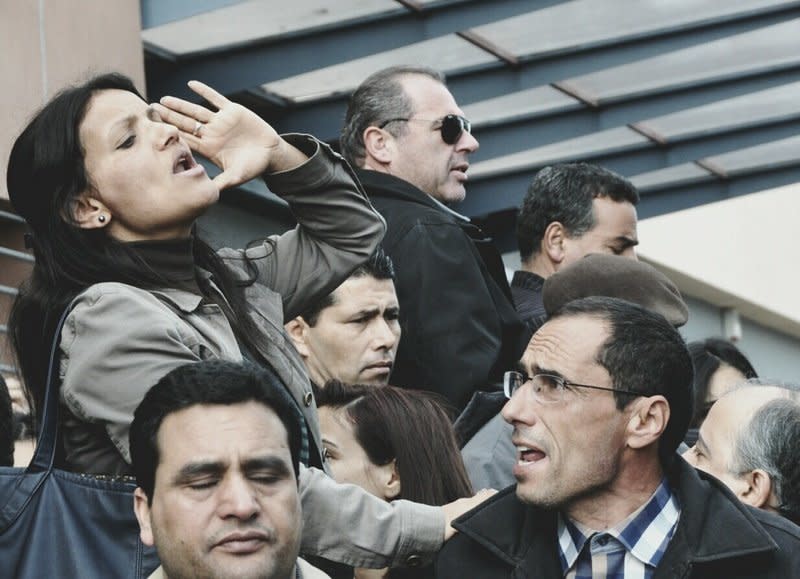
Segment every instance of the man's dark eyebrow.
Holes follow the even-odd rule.
[[[639,240],[625,236],[620,236],[615,239],[622,245],[622,248],[634,247],[639,244]]]
[[[559,372],[554,370],[538,367],[536,371],[537,374],[545,374],[559,378],[567,382],[571,382],[566,378]]]
[[[283,458],[276,456],[265,456],[248,459],[243,462],[242,467],[245,473],[251,473],[254,471],[270,471],[277,475],[286,476],[290,475],[293,471]]]
[[[381,314],[378,308],[371,308],[369,309],[363,309],[356,312],[351,316],[351,319],[372,318]]]
[[[227,466],[221,462],[217,461],[200,461],[196,462],[191,462],[186,464],[177,472],[173,478],[173,484],[181,484],[187,481],[206,476],[219,476],[225,472]]]
[[[206,477],[222,477],[230,465],[219,461],[199,461],[186,463],[173,478],[173,484],[182,484],[195,479]],[[285,460],[277,456],[264,456],[247,459],[243,462],[242,468],[245,473],[267,470],[281,476],[287,476],[293,471]]]
[[[384,314],[396,315],[399,314],[400,309],[399,306],[394,306],[386,308]]]

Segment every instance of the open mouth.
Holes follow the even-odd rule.
[[[529,464],[541,461],[547,456],[543,451],[535,447],[517,446],[518,462],[521,464]]]
[[[197,164],[193,158],[190,152],[186,151],[178,156],[174,163],[173,168],[173,174],[179,174],[190,170],[194,168]]]

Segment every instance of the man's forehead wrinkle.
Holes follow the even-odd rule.
[[[600,365],[597,358],[599,349],[608,338],[608,323],[598,315],[578,315],[567,315],[550,320],[534,335],[525,354],[525,362],[562,373],[566,377],[574,380],[576,375],[583,374],[588,368]]]
[[[540,331],[535,334],[528,348],[528,354],[526,362],[531,366],[546,367],[556,371],[559,367],[552,362],[560,361],[562,364],[569,361],[569,356],[564,350],[564,339],[560,332],[553,332],[551,327],[544,332]]]

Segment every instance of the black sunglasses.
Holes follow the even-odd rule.
[[[441,134],[442,139],[446,144],[451,145],[455,144],[460,138],[463,132],[471,133],[471,122],[467,119],[459,115],[449,114],[438,120],[440,124],[438,128]],[[394,122],[424,121],[425,122],[437,122],[437,121],[425,119],[401,118],[394,118],[385,121],[378,126],[382,129],[388,124]]]

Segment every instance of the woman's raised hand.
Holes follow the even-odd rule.
[[[220,190],[243,183],[266,172],[275,172],[293,168],[306,160],[304,155],[281,138],[272,127],[252,111],[228,99],[210,87],[198,81],[189,81],[188,86],[218,109],[214,112],[202,106],[175,97],[165,96],[154,106],[164,121],[177,127],[181,132],[181,136],[191,148],[209,159],[223,171],[212,180]]]

